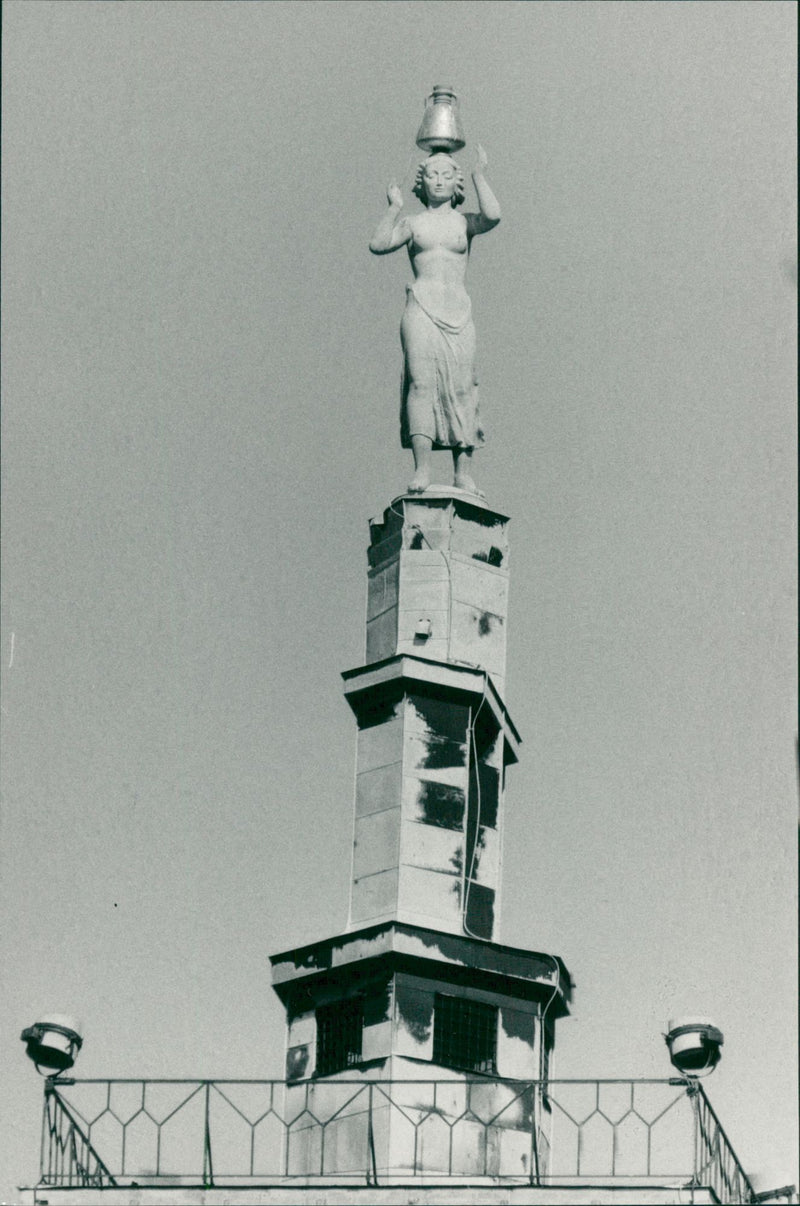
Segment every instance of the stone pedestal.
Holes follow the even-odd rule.
[[[490,674],[498,691],[504,691],[506,663],[506,623],[509,579],[508,518],[490,509],[474,496],[460,493],[427,491],[424,495],[402,496],[394,500],[381,519],[370,523],[366,656],[368,664],[402,652],[446,662],[482,667]]]
[[[455,490],[397,497],[370,529],[366,639],[367,665],[345,673],[345,693],[358,722],[353,869],[350,908],[350,927],[392,918],[487,940],[499,935],[503,794],[506,765],[517,760],[519,738],[501,697],[505,679],[509,548],[506,518],[474,497]]]
[[[463,491],[432,490],[395,499],[370,529],[365,665],[344,672],[344,691],[358,726],[353,855],[348,931],[329,940],[273,957],[273,984],[287,1011],[287,1091],[298,1106],[285,1159],[288,1176],[345,1176],[366,1165],[387,1176],[537,1177],[542,1171],[538,1145],[555,1020],[568,1012],[570,977],[557,957],[505,947],[498,943],[505,772],[518,758],[520,739],[504,700],[509,554],[506,517]]]
[[[287,1117],[297,1116],[287,1154],[287,1174],[297,1177],[348,1174],[365,1167],[365,1149],[379,1178],[425,1176],[530,1177],[543,1130],[543,1069],[552,1046],[553,1020],[567,1012],[569,977],[561,962],[551,956],[389,922],[272,957],[273,982],[289,1017],[287,1059]],[[332,1052],[343,1066],[328,1072]],[[339,1032],[330,1032],[338,1017],[344,1020]],[[471,1037],[467,1032],[478,1018],[480,1026]]]

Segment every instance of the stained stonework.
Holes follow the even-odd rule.
[[[479,667],[487,671],[501,694],[504,688],[506,668],[506,627],[509,575],[508,518],[480,504],[476,498],[441,491],[398,498],[370,528],[366,650],[367,664],[401,653],[411,653],[431,659]]]
[[[394,919],[489,940],[498,933],[503,789],[506,766],[517,759],[517,733],[485,671],[448,665],[410,656],[396,656],[345,676],[345,691],[358,723],[353,869],[349,926]]]
[[[287,1176],[348,1175],[363,1162],[365,1141],[378,1179],[449,1176],[535,1179],[542,1174],[548,1122],[547,1077],[555,1019],[568,1013],[570,978],[559,959],[499,944],[506,769],[518,760],[520,739],[504,700],[509,551],[507,518],[460,491],[432,491],[396,499],[370,529],[365,663],[343,673],[345,697],[355,717],[357,732],[352,871],[347,932],[272,958],[273,985],[287,1010],[287,1109],[297,1117],[286,1152]]]

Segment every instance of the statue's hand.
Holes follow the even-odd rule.
[[[477,143],[474,172],[483,174],[488,164],[488,159],[485,151],[481,145]]]
[[[398,208],[402,208],[404,203],[402,192],[398,185],[394,182],[389,184],[387,191],[387,198],[390,205]]]

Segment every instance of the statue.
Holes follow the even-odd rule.
[[[463,174],[457,162],[440,147],[459,148],[464,140],[433,138],[422,141],[422,129],[417,144],[433,147],[431,155],[419,167],[413,189],[426,208],[420,213],[402,217],[403,195],[396,183],[388,185],[389,210],[380,222],[369,245],[375,255],[387,254],[407,245],[415,281],[407,287],[406,307],[400,327],[404,359],[401,411],[401,445],[412,449],[415,471],[407,491],[422,494],[431,483],[431,450],[451,449],[454,463],[454,487],[479,495],[470,473],[473,449],[484,444],[484,435],[479,414],[475,357],[475,331],[471,316],[471,302],[464,285],[471,239],[494,228],[500,220],[500,207],[484,176],[488,157],[479,145],[472,175],[480,212],[464,214],[455,211],[465,198]]]

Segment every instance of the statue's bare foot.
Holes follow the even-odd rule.
[[[484,497],[482,493],[477,488],[476,484],[470,475],[464,472],[457,472],[454,477],[454,486],[458,489]]]
[[[408,485],[407,489],[409,493],[421,493],[425,491],[430,484],[431,478],[430,470],[424,467],[417,470]]]

